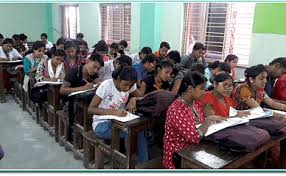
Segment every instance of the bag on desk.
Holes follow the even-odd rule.
[[[32,102],[37,103],[42,103],[46,101],[47,101],[47,85],[42,85],[44,86],[33,87],[31,90],[30,98]]]
[[[222,148],[225,148],[232,151],[245,152],[251,152],[262,146],[264,144],[269,140],[270,140],[270,136],[268,132],[262,129],[257,128],[253,126],[245,124],[241,125],[230,127],[220,131],[208,136],[206,139],[219,144]]]
[[[258,128],[264,129],[264,130],[268,131],[271,136],[278,136],[284,134],[286,134],[286,119],[283,117],[269,117],[271,118],[256,119],[250,120],[249,124]]]

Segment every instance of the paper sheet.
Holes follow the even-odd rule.
[[[19,63],[23,61],[21,60],[15,60],[11,61],[0,61],[0,63]]]
[[[273,115],[273,112],[272,111],[268,111],[264,112],[264,110],[260,107],[255,107],[257,108],[253,108],[249,110],[250,114],[251,115],[241,117],[244,118],[245,118],[249,120],[261,118],[264,118],[269,117]],[[231,107],[230,106],[229,115],[230,117],[237,116],[237,113],[238,111]]]
[[[94,87],[93,88],[81,91],[74,92],[69,94],[68,97],[80,94],[90,91],[95,90],[95,89],[97,86],[97,84],[96,84],[92,86]]]
[[[54,82],[52,81],[43,81],[41,82],[37,82],[34,87],[46,85],[46,84],[53,85],[60,85],[64,83],[61,81]]]
[[[117,120],[123,122],[127,122],[140,117],[140,116],[135,115],[129,112],[126,113],[128,114],[124,117],[120,117],[111,115],[102,115],[100,116],[96,115],[96,118],[101,119],[107,119],[111,120],[112,119]]]

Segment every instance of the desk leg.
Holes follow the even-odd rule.
[[[116,151],[119,151],[120,149],[120,129],[113,124],[112,127],[112,134],[111,149],[111,168],[115,168],[116,166],[115,162],[116,163],[117,162],[115,156],[116,158]]]
[[[129,130],[128,135],[127,143],[127,147],[126,154],[127,161],[126,165],[127,164],[126,168],[129,169],[134,169],[135,167],[135,157],[137,149],[137,135],[136,135],[137,133],[133,134],[131,130]]]
[[[5,103],[6,101],[4,91],[4,78],[3,75],[4,77],[3,72],[3,66],[4,65],[0,64],[0,103]]]

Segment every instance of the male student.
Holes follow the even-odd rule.
[[[46,33],[42,33],[41,36],[41,41],[45,43],[46,47],[45,45],[46,50],[50,50],[53,46],[53,43],[49,41],[48,42],[48,37]]]
[[[60,93],[65,96],[65,102],[68,102],[68,106],[67,104],[68,110],[69,122],[68,137],[68,141],[73,141],[72,133],[73,134],[72,128],[74,120],[74,106],[73,108],[74,101],[73,97],[67,97],[67,95],[72,94],[70,93],[86,90],[93,88],[94,84],[93,81],[99,69],[104,66],[104,63],[101,56],[98,54],[93,54],[88,59],[86,64],[82,65],[77,65],[79,66],[69,69],[64,79],[64,83],[62,85],[60,89]]]
[[[145,57],[146,56],[152,54],[152,49],[149,47],[143,47],[140,52],[139,52],[135,54],[133,54],[130,56],[132,60],[132,65],[134,65],[140,63],[141,63],[141,62]]]
[[[159,50],[154,53],[155,57],[162,59],[160,60],[165,60],[167,56],[168,52],[168,51],[170,48],[170,47],[169,43],[166,42],[162,42],[160,45],[160,46]]]

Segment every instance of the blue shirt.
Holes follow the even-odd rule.
[[[142,63],[136,63],[138,64],[134,64],[133,67],[136,71],[137,73],[137,80],[141,81],[146,78],[147,73],[148,72],[144,70],[143,65]]]

